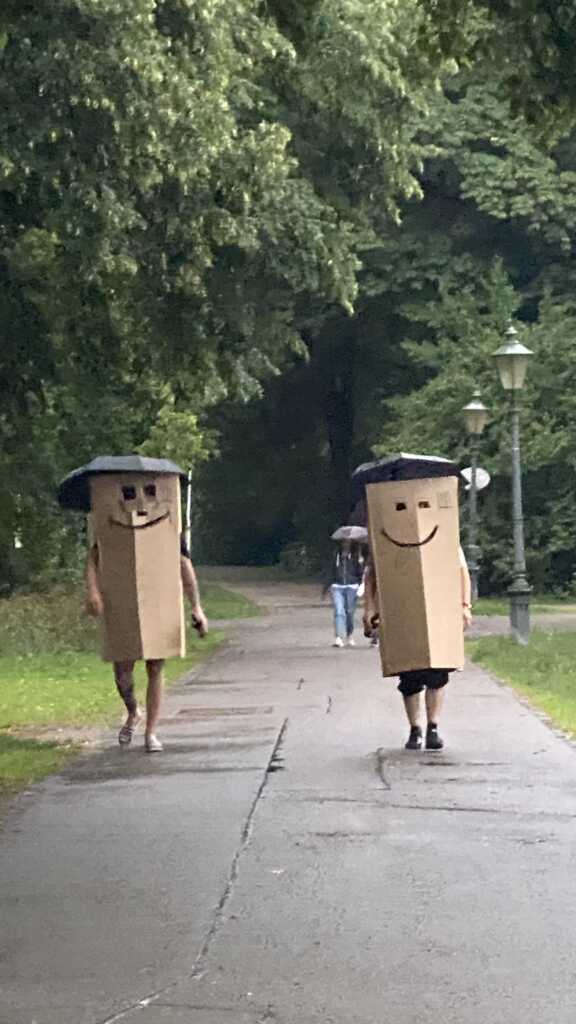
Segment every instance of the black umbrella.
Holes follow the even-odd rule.
[[[461,477],[460,470],[456,464],[450,460],[440,457],[402,453],[372,462],[360,465],[352,474],[352,489],[354,506],[362,499],[366,485],[371,483],[451,476]]]
[[[90,512],[90,492],[89,481],[90,477],[101,474],[122,473],[150,473],[156,475],[178,475],[185,484],[188,478],[181,468],[170,460],[150,458],[137,455],[128,456],[100,456],[69,474],[60,484],[57,491],[57,500],[62,507],[86,512]]]

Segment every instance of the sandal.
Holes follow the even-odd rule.
[[[128,745],[131,743],[135,730],[141,720],[142,715],[139,711],[137,715],[131,722],[126,722],[119,731],[118,736],[118,741],[121,746]]]
[[[145,737],[145,749],[147,753],[151,753],[160,752],[163,750],[163,745],[157,738],[154,734],[150,734]]]

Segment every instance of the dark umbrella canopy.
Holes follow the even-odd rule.
[[[57,491],[57,500],[62,507],[85,512],[90,512],[90,491],[89,480],[93,475],[120,473],[150,473],[156,475],[179,475],[183,482],[187,481],[186,474],[179,466],[167,459],[157,459],[134,455],[128,456],[100,456],[69,474],[60,484]]]
[[[395,455],[369,463],[362,464],[352,473],[352,494],[354,506],[362,500],[366,484],[448,476],[461,476],[458,466],[448,459],[432,456],[400,453]]]

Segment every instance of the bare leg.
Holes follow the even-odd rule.
[[[132,720],[138,717],[139,710],[134,691],[134,680],[133,676],[134,662],[115,662],[113,666],[116,685],[118,692],[122,699],[126,707],[128,714],[128,720]]]
[[[404,704],[407,717],[411,727],[416,727],[420,725],[421,701],[420,693],[409,696],[403,696]]]
[[[427,719],[428,723],[438,724],[439,716],[441,712],[444,700],[444,688],[436,689],[427,688],[425,698]]]
[[[426,750],[442,750],[444,743],[438,732],[438,720],[442,708],[444,696],[444,692],[443,688],[435,689],[431,688],[427,688],[426,693],[426,711],[427,717]]]
[[[141,712],[138,705],[134,691],[134,679],[133,674],[134,662],[115,662],[113,666],[117,690],[125,705],[127,712],[127,718],[120,731],[118,739],[121,744],[130,744],[134,729],[141,717]]]
[[[160,715],[163,686],[163,674],[164,660],[147,660],[146,665],[148,680],[146,700],[147,717],[145,739],[147,750],[152,748],[159,750],[161,746],[154,736]]]

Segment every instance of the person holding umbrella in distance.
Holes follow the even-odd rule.
[[[330,582],[326,584],[325,591],[330,588],[334,615],[334,634],[333,646],[340,648],[346,646],[355,647],[354,635],[354,619],[357,602],[364,575],[365,565],[363,546],[367,544],[368,532],[364,527],[344,525],[335,531],[331,538],[339,544],[332,563]]]

